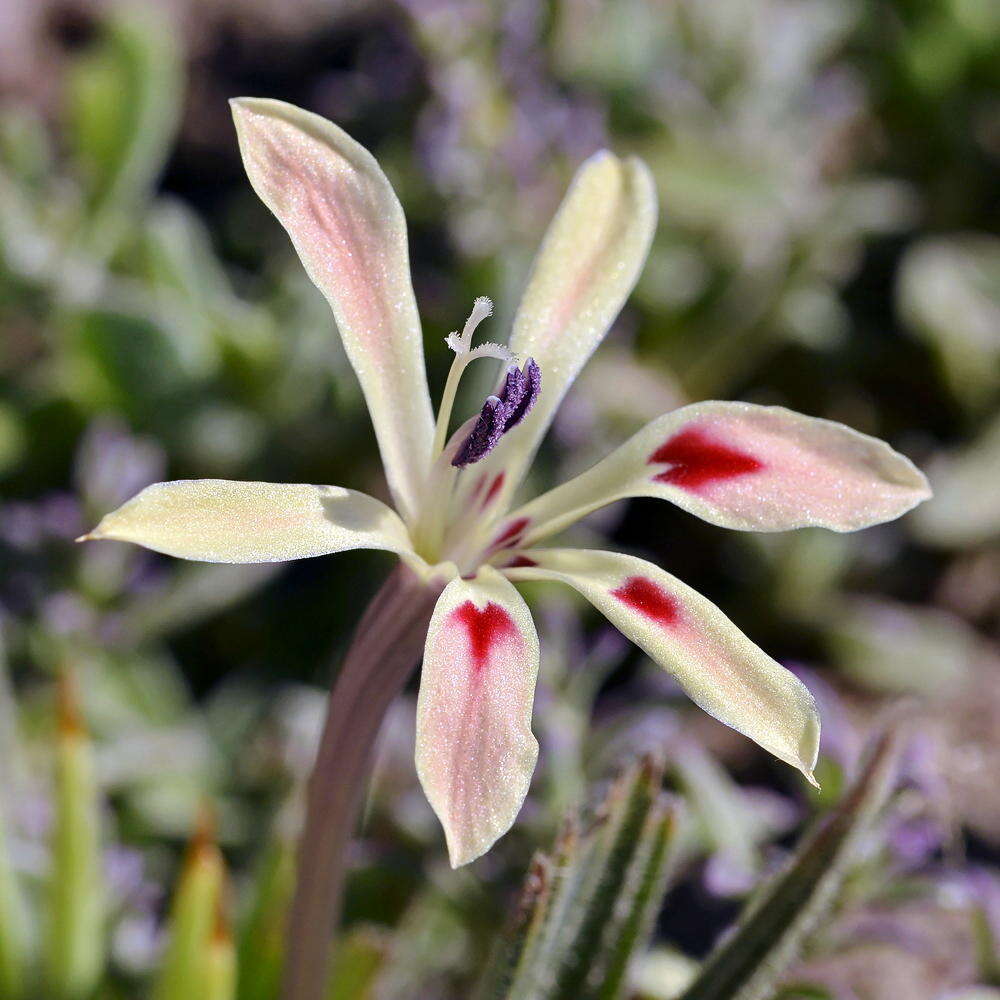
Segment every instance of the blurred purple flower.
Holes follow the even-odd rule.
[[[38,510],[35,505],[24,502],[9,502],[0,509],[0,538],[13,548],[26,552],[34,551],[41,543],[44,536],[44,527]]]
[[[70,591],[59,591],[46,596],[43,600],[40,611],[41,620],[54,634],[67,635],[92,630],[96,623],[97,616],[93,608],[89,607],[78,595]]]
[[[924,864],[939,851],[948,838],[948,831],[941,822],[933,817],[924,815],[904,819],[892,826],[889,832],[889,846],[895,857],[905,867],[918,867]]]
[[[78,490],[88,507],[103,513],[118,506],[146,486],[163,478],[166,462],[162,448],[150,439],[132,436],[123,424],[110,420],[95,420],[86,430],[77,451],[75,473]],[[74,537],[82,532],[82,528],[75,531]]]

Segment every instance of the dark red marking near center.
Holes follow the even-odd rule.
[[[524,554],[518,554],[505,563],[503,568],[529,568],[538,566],[538,562]]]
[[[470,500],[475,503],[481,495],[485,486],[487,478],[487,474],[484,472],[480,472],[475,482],[470,494]]]
[[[752,455],[713,440],[705,431],[695,427],[689,427],[672,436],[649,457],[647,464],[670,464],[669,468],[655,475],[654,481],[670,484],[695,492],[707,486],[761,470],[765,465]]]
[[[611,593],[616,598],[646,617],[651,619],[666,627],[678,625],[680,618],[680,603],[649,578],[633,576],[626,579],[623,584]]]
[[[477,608],[471,600],[467,600],[453,611],[449,617],[451,621],[464,627],[466,631],[474,667],[478,672],[484,668],[494,645],[517,633],[516,625],[508,612],[500,605],[491,601],[482,609]]]
[[[481,503],[481,508],[485,510],[489,506],[499,493],[505,481],[505,472],[501,470],[492,481]]]
[[[522,517],[516,519],[508,524],[504,529],[494,540],[491,547],[496,550],[515,547],[522,539],[526,529],[530,522],[530,518],[526,517]]]

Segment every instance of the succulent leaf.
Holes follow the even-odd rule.
[[[663,770],[648,757],[622,775],[609,792],[592,827],[581,835],[572,819],[564,827],[551,857],[537,856],[532,863],[515,914],[494,953],[493,962],[476,995],[482,1000],[577,1000],[619,997],[631,955],[646,937],[663,892],[674,823],[674,813],[658,799]]]
[[[895,730],[888,730],[874,742],[855,781],[838,806],[822,818],[803,841],[785,870],[764,886],[744,912],[736,931],[710,955],[699,975],[680,1000],[761,1000],[774,994],[776,982],[820,918],[830,909],[844,880],[857,839],[887,799],[894,781],[898,737]]]

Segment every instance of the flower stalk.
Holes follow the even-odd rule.
[[[327,714],[314,768],[307,786],[305,819],[298,850],[296,884],[287,931],[287,946],[282,995],[287,1000],[322,1000],[325,990],[330,950],[344,882],[349,842],[355,823],[376,738],[386,712],[420,658],[429,621],[441,587],[427,582],[403,564],[396,568],[373,599],[360,622],[329,697]]]

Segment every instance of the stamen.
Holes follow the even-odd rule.
[[[469,435],[460,447],[452,461],[453,466],[461,468],[479,461],[495,448],[502,436],[523,420],[534,404],[540,391],[541,377],[540,369],[534,359],[529,358],[522,370],[515,366],[508,370],[504,388],[500,396],[488,396],[478,420]]]
[[[521,422],[533,406],[539,394],[541,385],[541,372],[533,358],[529,358],[521,371],[512,368],[507,374],[507,381],[504,396],[509,412],[504,428],[505,433]]]
[[[454,332],[446,338],[447,346],[456,353],[443,390],[437,417],[430,465],[421,502],[422,511],[414,530],[414,537],[423,551],[434,553],[439,550],[449,512],[457,470],[482,458],[494,448],[503,434],[521,420],[537,398],[540,384],[540,373],[534,361],[529,359],[522,370],[513,365],[500,396],[489,396],[478,417],[473,417],[447,440],[448,429],[460,379],[469,363],[483,356],[498,359],[510,365],[515,360],[508,348],[496,343],[485,343],[473,348],[471,342],[477,327],[492,314],[493,306],[489,297],[478,297],[461,333]]]
[[[479,417],[471,432],[459,448],[451,464],[456,467],[460,468],[478,461],[492,450],[499,441],[504,431],[506,411],[502,398],[492,395],[487,398]]]

